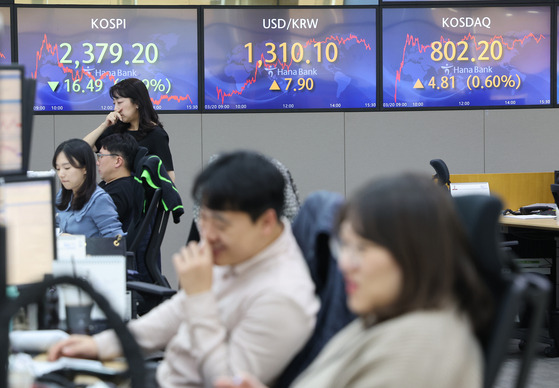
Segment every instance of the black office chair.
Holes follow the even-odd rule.
[[[181,199],[176,188],[172,182],[159,157],[152,155],[148,155],[145,147],[140,147],[134,162],[134,177],[141,182],[144,189],[144,210],[133,226],[135,233],[135,237],[128,249],[134,253],[139,274],[137,279],[132,278],[127,283],[128,289],[137,292],[140,296],[138,304],[133,303],[133,315],[135,306],[139,315],[144,314],[163,300],[168,298],[176,292],[171,287],[161,270],[161,247],[165,234],[167,225],[171,214],[175,223],[180,222],[180,218],[184,212]]]
[[[449,188],[450,188],[450,175],[449,170],[445,162],[441,159],[431,159],[430,164],[434,169],[436,173],[433,175],[433,179],[437,180],[438,183]]]
[[[338,210],[344,199],[340,194],[324,191],[319,191],[310,194],[301,207],[298,214],[293,223],[293,232],[307,262],[316,288],[316,293],[320,299],[321,303],[314,332],[302,349],[284,370],[275,383],[274,388],[286,388],[314,359],[329,340],[341,329],[356,317],[347,309],[346,296],[342,274],[338,268],[336,260],[330,251],[329,244],[334,222]]]
[[[552,195],[554,199],[556,205],[559,207],[559,184],[551,184],[550,187]]]
[[[135,238],[131,242],[128,247],[128,251],[133,253],[136,259],[136,269],[140,275],[139,280],[167,287],[169,287],[169,283],[164,278],[158,265],[158,256],[165,232],[170,212],[165,210],[161,203],[162,189],[156,189],[153,193],[152,198],[146,203],[149,204],[146,212],[142,214],[139,220],[139,224],[136,230]]]
[[[549,345],[544,350],[544,354],[548,357],[559,357],[559,347],[556,339],[559,338],[558,331],[559,325],[556,312],[553,306],[547,306],[548,309],[547,314],[548,318],[547,322],[548,326],[548,334],[542,334],[538,336],[538,342]],[[516,338],[521,340],[519,346],[520,350],[524,350],[527,334],[527,328],[524,327],[525,323],[524,315],[520,320],[519,328],[517,330],[515,337]],[[550,186],[553,197],[556,204],[559,204],[559,184],[551,184]],[[519,245],[519,241],[515,241],[515,245]]]
[[[464,224],[479,271],[493,293],[495,301],[495,312],[486,338],[481,339],[485,359],[484,387],[489,388],[493,386],[503,363],[507,356],[510,340],[515,335],[517,315],[525,311],[529,311],[529,321],[526,342],[516,379],[516,387],[525,387],[530,369],[535,356],[535,347],[538,335],[541,328],[551,286],[547,280],[535,274],[516,272],[514,266],[508,262],[500,243],[500,235],[498,222],[502,209],[502,203],[495,197],[474,195],[455,198],[456,209]]]
[[[160,249],[168,221],[170,211],[165,210],[161,202],[161,189],[156,189],[154,193],[148,208],[142,219],[135,238],[129,248],[135,258],[137,277],[131,275],[127,283],[127,289],[133,292],[132,297],[132,317],[145,314],[158,304],[174,295],[177,291],[172,288],[162,273],[159,260],[160,256]]]

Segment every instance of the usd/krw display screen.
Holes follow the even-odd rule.
[[[147,8],[37,8],[25,7],[17,9],[19,63],[25,65],[27,76],[37,80],[35,112],[113,110],[113,103],[108,93],[110,87],[120,80],[132,77],[141,79],[148,88],[154,107],[159,110],[198,110],[197,23],[197,9]]]
[[[11,30],[10,7],[0,7],[0,65],[8,65],[12,63],[11,40]]]
[[[550,105],[550,12],[550,7],[474,7],[470,8],[394,8],[383,10],[383,108],[389,108],[516,106],[541,106]]]
[[[297,9],[233,9],[211,8],[204,10],[204,46],[205,96],[204,107],[206,111],[225,110],[268,110],[335,109],[376,108],[376,12],[375,8]]]

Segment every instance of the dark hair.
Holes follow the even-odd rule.
[[[274,209],[278,218],[282,211],[284,200],[284,190],[285,180],[277,168],[265,157],[259,153],[248,151],[237,151],[235,152],[221,154],[219,158],[205,168],[196,178],[193,185],[192,194],[194,201],[212,210],[240,211],[247,213],[254,222],[268,209]]]
[[[145,137],[154,127],[159,126],[163,129],[163,126],[159,120],[158,115],[154,109],[149,94],[148,89],[142,81],[136,78],[129,78],[122,80],[112,86],[109,91],[109,94],[112,99],[123,98],[130,98],[134,104],[138,105],[139,121],[139,127],[138,131],[141,138]],[[125,132],[131,124],[118,121],[116,125],[116,130],[119,132]]]
[[[132,135],[125,133],[116,133],[103,138],[100,142],[100,147],[105,149],[110,153],[119,155],[124,159],[125,167],[132,172],[134,168],[134,161],[139,145]]]
[[[56,207],[60,210],[66,210],[71,201],[71,210],[80,210],[88,202],[95,191],[97,186],[96,179],[96,163],[95,156],[91,147],[88,143],[81,139],[69,139],[59,144],[54,154],[52,161],[53,168],[56,168],[56,159],[60,153],[64,153],[71,165],[76,168],[85,168],[86,172],[86,177],[83,183],[76,192],[76,194],[72,199],[72,190],[67,190],[62,185],[62,195],[60,203],[56,203]]]
[[[342,207],[338,222],[338,229],[341,222],[345,220],[349,221],[356,233],[362,237],[384,247],[390,251],[401,268],[403,275],[403,286],[397,300],[389,306],[373,313],[378,319],[385,320],[414,310],[441,308],[454,301],[470,318],[474,329],[480,337],[490,317],[492,305],[489,289],[480,276],[462,225],[456,213],[449,193],[440,186],[435,184],[430,176],[411,174],[403,174],[392,177],[380,179],[365,185]]]

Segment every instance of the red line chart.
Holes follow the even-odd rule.
[[[159,105],[163,99],[164,100],[170,101],[174,100],[178,102],[185,101],[189,101],[191,105],[192,104],[193,104],[192,100],[190,96],[191,95],[182,96],[178,96],[170,95],[172,96],[167,95],[163,95],[158,99],[151,98],[152,102],[157,105]]]
[[[402,60],[397,71],[396,72],[395,83],[394,102],[397,102],[397,90],[398,82],[401,81],[401,76],[403,68],[405,64],[406,56],[406,51],[408,47],[413,47],[417,46],[418,52],[421,53],[425,52],[429,47],[430,49],[432,43],[425,45],[420,43],[420,39],[410,34],[406,34],[406,40],[403,49]],[[540,43],[541,39],[546,39],[543,34],[536,35],[532,33],[530,33],[521,38],[515,39],[509,43],[505,41],[502,35],[494,35],[488,42],[489,46],[494,40],[500,40],[503,46],[509,51],[514,50],[517,46],[517,44],[524,45],[525,41],[532,38],[536,43]],[[475,36],[469,33],[459,40],[462,41],[473,41],[475,50],[478,51],[483,47],[477,41]],[[450,39],[445,39],[442,35],[439,40],[443,44],[452,40]]]
[[[61,69],[64,74],[69,74],[73,82],[77,80],[81,81],[85,77],[94,81],[98,79],[102,80],[107,79],[111,81],[114,84],[117,78],[108,71],[103,72],[100,76],[96,77],[89,71],[82,67],[79,69],[73,69],[60,62],[58,49],[58,45],[50,43],[48,40],[47,34],[44,34],[39,50],[36,51],[35,60],[35,69],[32,73],[32,78],[37,79],[37,75],[41,60],[45,56],[49,55],[56,58],[57,66]],[[176,100],[177,102],[186,101],[190,101],[192,104],[192,100],[189,94],[185,95],[186,96],[163,95],[158,99],[150,98],[155,105],[160,105],[161,101],[165,100],[168,101]]]
[[[279,60],[269,63],[265,61],[264,53],[261,53],[260,60],[256,61],[254,70],[241,87],[240,89],[236,89],[229,92],[222,91],[224,90],[216,86],[216,93],[217,99],[221,100],[222,105],[226,97],[231,97],[234,95],[242,95],[245,89],[256,81],[259,67],[264,66],[265,69],[280,67],[285,70],[290,68],[293,63],[293,58],[288,62],[283,62]],[[348,37],[341,37],[337,35],[330,35],[320,42],[313,38],[308,40],[302,45],[303,49],[318,43],[327,43],[335,40],[339,45],[345,45],[354,40],[356,44],[362,44],[366,50],[371,50],[371,46],[365,39],[361,39],[357,36],[350,33]]]

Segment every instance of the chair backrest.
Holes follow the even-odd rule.
[[[167,287],[171,287],[161,272],[160,259],[160,250],[165,233],[170,214],[170,210],[166,210],[162,203],[162,190],[159,188],[154,191],[152,196],[147,204],[147,210],[143,213],[138,226],[136,235],[129,247],[128,250],[134,253],[136,260],[136,269],[139,273],[142,281]]]
[[[344,284],[342,275],[337,265],[336,258],[330,253],[329,240],[333,232],[333,226],[338,209],[343,202],[343,198],[340,194],[324,191],[319,191],[310,194],[301,207],[293,223],[293,232],[307,263],[316,288],[316,293],[322,302],[317,317],[315,329],[309,340],[282,373],[273,387],[278,388],[288,387],[295,378],[310,364],[329,340],[342,328],[355,317],[347,308]]]
[[[449,170],[445,162],[441,159],[431,159],[430,164],[434,169],[436,173],[432,178],[437,179],[440,184],[445,186],[449,186],[451,182],[450,181],[450,175]]]
[[[158,204],[161,199],[162,194],[161,189],[156,189],[153,193],[152,199],[147,208],[147,210],[143,211],[141,215],[138,219],[137,225],[135,227],[135,234],[134,238],[128,247],[129,250],[135,252],[138,250],[140,243],[145,237],[146,232],[149,230],[151,224],[150,220],[154,219],[156,212],[158,208]]]
[[[162,273],[161,268],[160,255],[160,250],[170,215],[170,210],[165,210],[160,200],[157,204],[157,209],[152,227],[150,236],[145,253],[144,262],[149,274],[152,279],[154,284],[171,288],[169,283]]]
[[[500,369],[507,356],[510,341],[516,328],[515,319],[523,307],[530,306],[529,333],[516,380],[516,387],[523,387],[526,383],[529,370],[535,356],[535,346],[545,310],[550,289],[549,282],[535,274],[515,272],[513,265],[507,262],[505,253],[500,244],[499,219],[502,208],[501,201],[492,196],[472,195],[454,198],[456,208],[465,228],[479,271],[493,294],[495,302],[495,308],[492,320],[486,337],[481,339],[484,355],[484,387],[488,388],[493,386]]]
[[[144,189],[144,207],[142,215],[135,227],[136,235],[130,246],[130,250],[136,253],[137,270],[140,274],[140,280],[166,287],[171,287],[161,272],[160,250],[170,215],[172,212],[174,222],[178,223],[184,210],[180,196],[158,156],[148,154],[144,147],[140,147],[134,162],[134,177],[141,182]]]
[[[165,209],[162,203],[162,190],[159,188],[152,192],[152,197],[146,200],[146,210],[142,213],[142,217],[138,226],[136,236],[128,248],[134,263],[133,269],[138,273],[134,275],[129,275],[126,288],[132,291],[132,317],[145,314],[159,304],[173,295],[174,291],[161,271],[160,256],[160,249],[168,222],[170,211]]]
[[[285,182],[284,191],[284,201],[281,216],[287,218],[291,223],[295,219],[300,207],[299,192],[290,171],[283,163],[278,160],[265,155],[261,155],[276,167],[283,177]],[[199,221],[200,205],[196,200],[193,207],[193,219],[186,243],[193,241],[200,241],[200,236],[197,223]],[[220,158],[222,154],[214,154],[209,159],[208,163],[211,164]]]
[[[555,203],[558,207],[559,209],[559,184],[551,184],[550,186],[552,195],[554,199]]]

